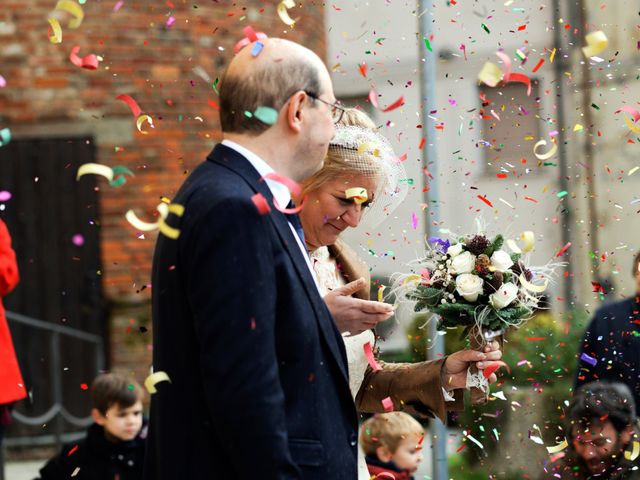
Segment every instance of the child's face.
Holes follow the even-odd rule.
[[[415,435],[409,435],[408,437],[402,440],[392,457],[392,460],[400,470],[407,470],[412,473],[416,471],[420,462],[423,460],[422,450],[422,446],[418,445],[420,438]]]
[[[104,428],[106,437],[118,441],[129,441],[134,439],[140,431],[142,426],[142,417],[143,407],[141,401],[137,401],[135,404],[127,408],[123,408],[119,405],[113,405],[109,408],[104,416],[94,408],[93,415],[95,421]]]

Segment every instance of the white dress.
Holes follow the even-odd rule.
[[[343,336],[347,356],[349,383],[352,396],[354,400],[363,382],[368,363],[364,350],[364,344],[369,343],[374,347],[375,337],[371,329],[357,335],[347,337]],[[335,259],[331,258],[327,247],[323,246],[310,253],[311,260],[323,296],[346,283],[339,271]],[[370,480],[371,476],[367,468],[363,451],[358,445],[358,480]]]

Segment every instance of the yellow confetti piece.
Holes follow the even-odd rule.
[[[180,234],[180,230],[169,226],[164,222],[169,213],[173,213],[179,217],[181,217],[184,213],[184,206],[177,204],[172,204],[160,203],[157,207],[160,217],[158,221],[153,223],[145,222],[139,219],[135,213],[131,210],[127,211],[125,215],[126,220],[136,229],[142,231],[152,231],[158,229],[166,236],[172,239],[177,239]]]
[[[551,54],[550,59],[550,63],[553,63],[556,52],[556,48],[554,48]]]
[[[639,168],[640,170],[640,167],[636,166],[637,167],[633,167],[628,173],[628,177],[629,176],[633,175],[636,171],[638,171]]]
[[[387,286],[381,285],[378,290],[377,294],[377,298],[378,302],[383,302],[384,296],[384,292]]]
[[[537,152],[538,147],[547,145],[546,140],[539,140],[534,146],[533,152],[536,157],[541,160],[546,160],[552,157],[556,154],[558,148],[557,144],[554,143],[551,148],[547,153],[541,154]]]
[[[138,118],[136,122],[137,128],[142,134],[148,134],[148,132],[142,130],[142,124],[146,121],[149,123],[150,127],[154,128],[153,127],[153,121],[152,119],[149,115],[143,114],[138,117]]]
[[[634,440],[633,444],[633,448],[632,452],[626,451],[625,450],[624,455],[625,459],[632,461],[636,459],[640,454],[640,444],[638,441]]]
[[[59,0],[54,10],[60,10],[65,11],[75,17],[68,22],[68,27],[72,29],[76,29],[80,26],[82,22],[84,17],[84,13],[82,7],[78,4],[71,0]]]
[[[278,4],[277,8],[277,12],[280,19],[287,25],[291,27],[295,26],[296,21],[289,16],[288,9],[296,7],[294,0],[283,0]]]
[[[640,133],[640,127],[637,127],[627,116],[623,116],[623,118],[625,122],[629,129],[635,133]]]
[[[145,379],[144,384],[145,387],[150,394],[154,394],[157,393],[155,386],[157,384],[164,381],[171,383],[171,381],[167,373],[163,371],[158,371],[150,375]]]
[[[528,290],[535,293],[541,293],[545,291],[548,285],[549,281],[548,279],[545,279],[543,285],[536,285],[528,281],[524,275],[525,274],[520,274],[519,279],[520,283]]]
[[[360,205],[368,200],[368,194],[366,189],[361,187],[348,188],[350,189],[345,190],[345,194],[346,198],[353,198],[354,202]]]
[[[566,439],[564,439],[561,443],[555,446],[551,447],[546,447],[548,451],[549,454],[552,454],[557,453],[563,450],[568,447],[568,443]]]
[[[600,31],[596,31],[588,34],[585,39],[587,46],[582,48],[583,54],[588,58],[594,57],[604,51],[608,45],[608,40],[604,32]]]
[[[93,163],[85,163],[79,167],[77,172],[76,179],[77,181],[82,175],[93,174],[100,175],[106,178],[111,182],[113,181],[113,170],[109,167],[101,164]]]
[[[582,131],[583,130],[583,126],[580,124],[576,124],[573,129],[574,132],[578,131]]]
[[[491,87],[495,87],[500,81],[502,77],[502,72],[500,68],[495,64],[490,62],[486,62],[478,75],[478,79],[483,83]]]
[[[56,18],[48,18],[48,21],[53,31],[53,35],[49,37],[51,43],[57,44],[62,42],[62,31],[59,22]]]

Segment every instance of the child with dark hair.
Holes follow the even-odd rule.
[[[143,420],[143,405],[144,391],[138,383],[124,376],[112,373],[97,376],[91,387],[91,395],[93,407],[91,413],[95,423],[89,427],[86,437],[77,443],[72,443],[65,446],[60,454],[49,461],[40,471],[41,480],[59,480],[72,478],[76,480],[141,480],[145,446],[146,430]]]
[[[626,384],[619,382],[609,382],[601,381],[584,385],[576,392],[566,412],[566,417],[569,448],[554,463],[547,465],[541,478],[548,479],[564,478],[587,479],[623,479],[628,480],[640,478],[640,471],[638,466],[640,450],[640,442],[634,397]]]

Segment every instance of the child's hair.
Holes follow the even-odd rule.
[[[144,392],[141,386],[135,380],[116,373],[107,373],[100,375],[94,379],[91,388],[91,395],[93,407],[99,411],[102,415],[106,415],[107,410],[113,406],[116,405],[122,408],[128,408],[134,405],[138,401],[142,401],[144,397]]]
[[[390,413],[378,414],[366,420],[362,426],[360,436],[360,442],[365,454],[369,456],[376,456],[376,449],[381,446],[385,446],[391,454],[395,454],[396,451],[401,442],[410,435],[414,434],[419,437],[424,436],[424,430],[420,423],[408,414],[401,412],[388,412]]]

